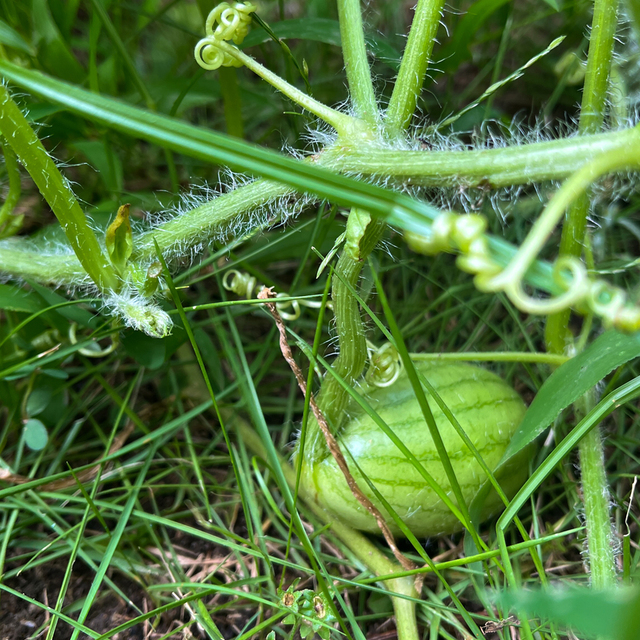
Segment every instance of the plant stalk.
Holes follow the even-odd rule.
[[[621,150],[638,143],[638,127],[630,129],[543,142],[510,145],[502,148],[467,150],[400,150],[368,147],[364,145],[337,145],[324,151],[320,160],[323,166],[340,173],[378,177],[383,181],[390,178],[407,186],[448,187],[472,187],[495,188],[563,179],[576,171],[584,164],[609,151]]]
[[[588,561],[591,577],[591,586],[597,590],[603,590],[615,586],[616,578],[612,525],[610,517],[610,492],[605,468],[604,451],[600,427],[596,427],[584,436],[579,445],[579,449],[585,522],[587,526],[587,537]],[[575,403],[576,420],[580,422],[595,406],[593,391],[586,394]]]
[[[356,287],[364,264],[368,256],[380,240],[386,227],[382,221],[372,220],[369,224],[360,243],[360,258],[355,260],[349,251],[343,250],[337,263],[332,284],[332,297],[336,322],[336,328],[339,344],[339,355],[332,366],[336,373],[350,385],[362,374],[367,360],[367,350],[365,334],[359,305],[351,290]],[[318,400],[318,404],[334,433],[338,433],[349,399],[349,394],[333,376],[326,376]],[[324,441],[322,437],[316,438],[312,430],[318,428],[316,423],[310,423],[309,443],[317,442],[321,448]],[[314,456],[318,453],[315,446],[309,450],[309,455]]]
[[[388,107],[385,113],[385,124],[389,132],[396,135],[401,135],[407,128],[415,111],[417,100],[423,85],[425,73],[429,63],[444,3],[444,0],[418,0],[408,39],[397,78]]]
[[[593,586],[600,589],[614,586],[616,577],[615,559],[611,538],[611,524],[609,513],[608,487],[604,459],[604,451],[599,426],[581,441],[579,448],[582,473],[582,486],[591,576]],[[594,11],[579,126],[580,134],[596,133],[603,125],[617,21],[618,0],[595,0]],[[562,231],[559,256],[581,257],[590,201],[589,196],[585,193],[571,207]],[[545,335],[548,351],[562,354],[574,338],[569,326],[570,308],[549,317]],[[586,394],[574,405],[576,414],[585,415],[594,404],[591,392]]]
[[[350,94],[357,116],[371,127],[375,127],[378,122],[379,114],[367,57],[360,5],[360,0],[337,0],[341,39],[341,44]]]
[[[29,173],[59,221],[75,253],[85,270],[101,292],[118,289],[119,281],[111,264],[105,254],[67,182],[16,104],[11,97],[5,85],[0,84],[0,131],[20,161]]]

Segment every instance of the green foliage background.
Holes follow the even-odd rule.
[[[206,237],[172,258],[173,279],[185,316],[165,302],[176,324],[171,335],[158,340],[119,326],[99,314],[101,303],[80,288],[51,290],[34,281],[0,284],[1,467],[7,481],[0,489],[0,626],[30,611],[25,633],[51,638],[106,637],[153,630],[151,637],[178,637],[186,628],[197,637],[248,638],[310,631],[311,607],[292,619],[282,596],[294,579],[334,603],[341,630],[351,637],[381,637],[393,630],[391,601],[370,572],[301,502],[296,507],[308,527],[309,546],[289,532],[290,517],[274,460],[276,450],[288,456],[305,404],[278,347],[275,327],[263,310],[221,287],[225,272],[234,267],[291,296],[322,295],[325,283],[315,272],[345,226],[344,210],[328,202],[313,205],[282,226],[276,226],[288,203],[281,207],[211,240]],[[520,246],[556,183],[496,190],[459,187],[427,188],[402,199],[395,190],[316,173],[265,150],[314,150],[308,134],[316,122],[244,69],[204,72],[194,63],[193,50],[210,6],[206,1],[0,0],[1,67],[18,102],[101,233],[123,203],[130,203],[135,229],[197,205],[243,180],[221,164],[255,166],[255,173],[307,185],[345,207],[360,198],[388,216],[391,204],[407,205],[408,217],[391,220],[420,226],[438,206],[483,213],[494,236]],[[591,7],[589,2],[479,0],[453,3],[444,14],[410,138],[425,149],[522,144],[575,131]],[[379,276],[403,339],[412,352],[465,354],[544,352],[544,319],[520,313],[505,296],[479,292],[446,254],[431,259],[411,252],[395,230],[389,230],[357,290],[372,313],[385,322],[372,271]],[[578,472],[572,452],[563,458],[554,448],[579,420],[568,410],[540,446],[531,471],[546,459],[548,470],[519,514],[547,575],[540,575],[514,526],[507,528],[509,556],[519,581],[527,587],[555,581],[572,586],[588,584]],[[301,3],[262,2],[258,14],[290,48],[288,53],[255,24],[243,48],[300,89],[308,88],[325,105],[345,104],[348,100],[335,4],[310,0]],[[419,541],[440,571],[440,580],[428,568],[416,611],[424,638],[481,637],[478,626],[509,614],[487,594],[505,585],[501,569],[479,554],[468,536]],[[630,492],[638,466],[638,417],[635,403],[636,345],[629,337],[597,375],[598,393],[624,405],[605,422],[607,464],[616,530],[631,536],[619,540],[620,580],[632,584],[638,572],[637,502]],[[589,241],[594,270],[637,297],[638,218],[634,177],[600,182],[592,210]],[[363,10],[368,44],[379,103],[388,102],[411,17],[412,2],[369,2]],[[611,129],[634,123],[638,86],[638,49],[633,20],[624,19],[619,30],[608,121]],[[25,172],[21,172],[22,193],[13,213],[24,216],[19,234],[64,249],[59,225]],[[530,402],[550,374],[549,364],[508,356],[492,365]],[[179,144],[168,144],[171,124],[127,108],[137,107],[253,143],[256,150],[214,135],[200,139],[175,125]],[[232,415],[252,417],[275,444],[256,458],[250,442],[236,437]],[[546,48],[558,35],[566,38],[521,75],[475,105],[489,86],[508,76]],[[531,625],[540,638],[569,637],[565,628],[546,621],[554,611],[534,609]],[[558,387],[552,419],[590,386],[575,371],[575,388]],[[314,343],[318,313],[307,309],[289,327],[310,344]],[[221,413],[216,416],[188,335],[192,333]],[[68,466],[80,475],[106,454],[98,472],[80,490]],[[478,528],[493,557],[500,555],[493,523]],[[321,335],[323,355],[332,354],[330,311],[326,312]],[[590,342],[597,332],[576,316],[570,325]],[[99,359],[88,355],[117,337],[117,349]],[[451,125],[434,135],[433,125],[470,107]],[[108,455],[111,445],[125,429],[132,431],[125,445]],[[367,337],[379,345],[385,334],[371,321]],[[555,258],[560,233],[549,241],[543,258]],[[135,135],[155,123],[165,138]],[[425,562],[407,541],[401,549],[421,566]],[[458,597],[475,628],[457,610],[451,593]],[[32,428],[35,420],[47,428],[46,443]],[[73,84],[79,92],[66,91],[56,80]],[[631,18],[637,8],[632,1],[625,8]]]

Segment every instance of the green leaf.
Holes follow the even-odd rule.
[[[470,46],[473,42],[475,35],[487,19],[510,0],[479,0],[472,4],[458,24],[449,43],[440,51],[439,56],[442,61],[441,66],[449,71],[455,69],[464,61],[471,58]]]
[[[350,213],[347,220],[345,245],[345,249],[354,260],[360,260],[360,243],[363,237],[367,227],[371,221],[371,217],[369,213],[360,209],[353,208]]]
[[[301,626],[299,631],[300,635],[303,640],[313,632],[313,627],[309,624],[306,623]]]
[[[502,463],[529,444],[548,427],[552,424],[560,412],[598,383],[614,369],[640,355],[640,340],[637,336],[621,334],[615,331],[608,331],[600,336],[585,350],[558,368],[545,382],[535,397],[504,455]]]
[[[42,374],[52,378],[57,379],[65,380],[69,378],[69,374],[65,370],[61,369],[45,369],[43,368],[39,370]]]
[[[45,69],[67,80],[74,82],[82,82],[85,75],[84,70],[63,38],[51,15],[48,0],[32,0],[32,17],[35,31],[38,37],[38,58]]]
[[[34,451],[40,451],[45,447],[48,441],[48,433],[46,428],[40,420],[36,419],[29,419],[25,424],[23,428],[25,443],[28,448]]]
[[[124,275],[128,261],[133,251],[133,242],[132,231],[129,219],[129,203],[119,207],[115,220],[109,226],[106,232],[105,241],[108,255],[114,267],[120,275]]]
[[[154,370],[162,366],[165,360],[167,349],[167,339],[152,338],[139,331],[126,331],[121,341],[121,344],[125,351],[139,363],[149,369]]]
[[[16,31],[8,24],[2,20],[0,20],[0,44],[7,46],[27,54],[34,56],[36,53],[34,48]]]
[[[114,152],[110,145],[106,141],[90,140],[83,140],[72,143],[70,146],[76,149],[86,156],[90,163],[98,172],[102,181],[109,192],[117,194],[122,191],[123,181],[123,171],[122,164],[119,157]]]
[[[45,410],[50,401],[53,393],[49,387],[35,388],[29,396],[26,406],[26,412],[29,417],[34,417],[41,413]]]
[[[533,615],[542,617],[577,631],[584,637],[617,640],[636,640],[640,635],[640,590],[618,588],[605,591],[596,591],[584,588],[566,590],[506,592],[499,597],[499,601],[507,608],[514,607]]]
[[[23,290],[11,285],[0,284],[0,309],[19,312],[34,313],[44,308],[45,306],[40,298],[34,293]]]

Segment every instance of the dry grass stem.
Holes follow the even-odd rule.
[[[311,392],[309,392],[310,404],[311,408],[325,438],[329,450],[339,467],[353,495],[371,514],[375,519],[389,547],[400,564],[408,570],[417,568],[417,565],[403,555],[398,548],[391,530],[379,510],[361,490],[352,475],[342,452]],[[286,337],[286,329],[283,321],[278,312],[274,303],[266,302],[267,307],[274,319],[279,332],[279,343],[282,354],[295,376],[302,394],[307,395],[307,386],[303,375],[294,358]],[[273,289],[264,287],[257,296],[262,300],[268,300],[275,297]]]

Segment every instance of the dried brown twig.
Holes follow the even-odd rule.
[[[350,489],[355,498],[368,510],[375,519],[389,547],[400,564],[406,569],[414,569],[418,566],[403,555],[398,548],[391,530],[379,510],[358,486],[350,471],[344,456],[335,438],[331,432],[324,416],[318,406],[312,393],[309,391],[310,404],[311,408],[323,434],[330,452],[341,470]],[[307,391],[306,382],[301,370],[295,361],[290,347],[287,340],[285,325],[276,308],[275,303],[266,302],[266,306],[276,322],[280,337],[279,343],[282,354],[296,377],[300,389],[306,397]],[[257,296],[262,300],[268,300],[275,297],[273,289],[264,287]]]

